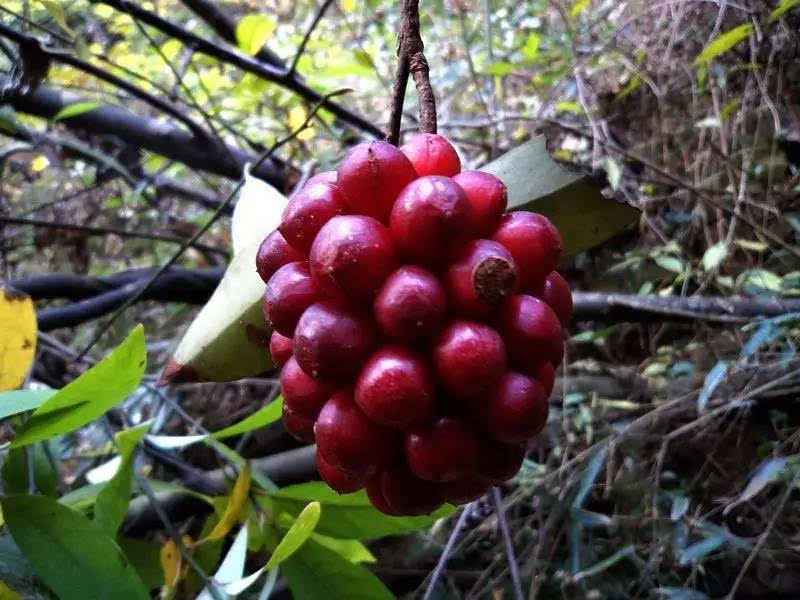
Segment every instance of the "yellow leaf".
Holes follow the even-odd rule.
[[[246,501],[248,497],[251,483],[251,467],[248,462],[238,476],[231,493],[229,501],[223,514],[219,521],[205,539],[197,543],[222,539],[237,522],[242,514]]]
[[[40,172],[44,170],[50,163],[46,156],[40,154],[35,157],[31,162],[31,169],[35,172]]]
[[[23,383],[33,361],[36,347],[37,320],[35,310],[31,299],[26,295],[4,287],[0,287],[0,346],[0,391],[16,389]]]
[[[0,600],[21,600],[21,597],[18,593],[11,589],[4,583],[0,580]]]
[[[589,0],[577,0],[573,5],[571,9],[571,16],[575,17],[581,14],[589,5]]]
[[[349,13],[354,11],[356,7],[356,3],[355,0],[342,0],[341,6],[344,11]]]
[[[172,539],[168,539],[161,548],[160,553],[160,561],[166,587],[169,591],[176,586],[179,581],[181,556],[176,544]]]
[[[238,46],[244,52],[252,56],[256,55],[272,34],[275,29],[276,25],[275,21],[263,15],[257,14],[253,14],[243,17],[236,26],[235,34]]]
[[[288,120],[288,124],[289,128],[293,131],[299,128],[306,121],[307,115],[305,108],[301,105],[297,105],[289,111]]]

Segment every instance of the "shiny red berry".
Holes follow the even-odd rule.
[[[300,261],[305,260],[305,256],[290,246],[286,241],[279,231],[275,230],[264,239],[257,250],[256,259],[256,268],[262,280],[266,283],[279,268],[291,262]]]
[[[324,183],[332,185],[336,185],[338,175],[337,171],[324,171],[316,174],[312,176],[306,181],[305,186],[308,186],[315,183]]]
[[[343,196],[337,187],[322,182],[311,182],[290,199],[282,214],[282,219],[278,229],[290,245],[299,251],[307,254],[319,230],[332,218],[345,212]]]
[[[269,349],[274,365],[279,368],[283,367],[292,355],[293,350],[292,345],[292,339],[282,335],[276,331],[273,331],[270,338]]]
[[[390,516],[399,516],[399,514],[390,507],[383,493],[383,483],[384,471],[380,471],[371,477],[366,481],[365,488],[367,496],[371,504],[380,512]]]
[[[500,179],[489,173],[480,171],[465,171],[452,178],[464,191],[472,208],[471,231],[477,237],[488,237],[497,228],[506,209],[508,200],[507,188]]]
[[[433,482],[422,480],[413,474],[404,460],[398,459],[387,469],[381,473],[381,489],[384,499],[393,513],[397,515],[414,516],[428,514],[434,511],[442,504],[441,487]]]
[[[550,362],[540,362],[535,364],[532,368],[527,371],[529,375],[541,383],[548,397],[552,394],[555,382],[555,370],[553,366]]]
[[[322,407],[334,391],[334,386],[326,382],[312,378],[302,370],[293,357],[291,357],[281,371],[280,380],[281,391],[284,399],[284,403],[292,413],[312,421],[316,419]]]
[[[363,488],[365,482],[363,478],[357,475],[345,472],[329,464],[324,458],[321,453],[317,452],[315,458],[317,471],[324,482],[335,491],[341,494],[346,494],[355,492]]]
[[[350,310],[341,303],[333,301],[323,301],[312,305],[302,314],[295,329],[293,341],[295,359],[303,370],[314,378],[338,380],[352,380],[375,347],[375,335],[373,327],[366,317]]]
[[[285,428],[290,435],[299,441],[307,443],[314,443],[315,439],[314,432],[314,426],[315,424],[313,420],[307,419],[292,412],[290,408],[284,403],[282,410],[283,423]]]
[[[354,396],[356,402],[368,418],[384,426],[403,429],[429,415],[434,401],[434,389],[432,377],[425,360],[415,352],[401,346],[387,346],[377,351],[366,363],[357,380]]]
[[[460,479],[442,484],[443,499],[447,502],[456,505],[466,504],[475,500],[481,497],[488,491],[490,484],[481,478],[474,476],[468,476]]]
[[[505,300],[516,292],[519,286],[519,277],[514,259],[506,249],[496,242],[481,239],[469,242],[455,262],[449,266],[445,274],[446,289],[452,308],[460,315],[472,318],[485,318],[492,314]]]
[[[493,240],[503,245],[515,259],[520,273],[522,289],[537,289],[552,270],[558,265],[562,252],[562,239],[556,227],[545,217],[539,214],[525,211],[518,211],[504,215],[498,227],[492,236]]]
[[[292,337],[298,320],[305,310],[319,298],[318,289],[311,276],[306,262],[294,262],[283,266],[268,281],[264,296],[264,313],[267,319],[274,329],[286,337]]]
[[[309,260],[311,272],[320,289],[332,295],[343,294],[348,298],[357,302],[370,301],[374,298],[380,287],[397,265],[394,247],[388,229],[374,218],[359,215],[335,216],[322,227],[312,245]]]
[[[480,440],[478,459],[476,470],[479,477],[493,484],[500,484],[512,478],[519,470],[523,462],[526,452],[525,446],[521,444],[507,444],[484,438]]]
[[[390,275],[379,292],[374,303],[374,313],[375,319],[382,333],[398,341],[413,342],[432,337],[444,320],[446,309],[446,296],[444,288],[438,279],[430,272],[420,267],[403,266]]]
[[[560,363],[563,356],[562,328],[555,312],[544,302],[531,296],[521,294],[512,297],[503,308],[500,318],[500,327],[511,362],[524,371],[539,362],[548,361],[555,365]]]
[[[409,159],[396,147],[383,141],[368,141],[355,146],[343,159],[338,170],[337,184],[344,196],[344,201],[350,212],[369,216],[386,223],[396,198],[409,183],[418,177]]]
[[[526,441],[541,431],[546,423],[549,407],[544,387],[536,380],[514,371],[509,371],[499,380],[487,399],[485,426],[490,437],[497,441],[507,443],[518,443]]]
[[[409,431],[405,438],[405,453],[409,467],[415,476],[425,480],[438,482],[455,480],[468,475],[474,470],[477,461],[478,447],[477,437],[471,425],[460,419],[453,417],[443,417],[433,422]]]
[[[554,311],[558,317],[564,329],[569,327],[572,315],[573,307],[573,300],[571,290],[569,285],[563,277],[557,272],[553,271],[547,277],[540,291],[534,295],[548,304]]]
[[[461,172],[461,164],[456,150],[447,139],[437,134],[425,133],[420,133],[411,138],[401,149],[411,162],[419,176],[438,175],[451,177]]]
[[[469,237],[469,225],[471,217],[469,202],[460,187],[449,178],[440,176],[427,176],[415,180],[404,189],[392,208],[390,219],[390,231],[399,255],[411,263],[422,265],[435,265],[444,263],[457,253]]]
[[[459,320],[451,323],[441,332],[432,351],[436,376],[447,392],[457,398],[470,398],[481,394],[491,387],[506,369],[507,363],[506,351],[503,341],[497,331],[485,324],[472,321]]]
[[[353,475],[365,478],[375,473],[387,464],[397,449],[397,437],[393,432],[369,420],[354,402],[351,390],[343,389],[333,394],[323,407],[316,421],[315,430],[318,451],[330,465]]]

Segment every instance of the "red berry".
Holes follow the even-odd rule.
[[[298,322],[293,339],[294,356],[302,369],[308,374],[315,378],[339,380],[351,380],[358,372],[371,353],[375,345],[375,336],[373,328],[368,319],[358,313],[352,312],[340,303],[333,301],[323,301],[312,305],[303,313]]]
[[[413,474],[404,460],[399,459],[381,474],[381,489],[383,497],[391,510],[395,515],[413,516],[431,513],[443,503],[440,486],[434,483],[420,479]]]
[[[369,216],[386,223],[391,210],[396,198],[409,183],[418,177],[409,159],[396,147],[391,144],[380,141],[368,141],[355,146],[343,159],[338,170],[337,184],[344,196],[344,201],[350,212]]]
[[[529,375],[541,383],[548,397],[552,394],[555,382],[555,370],[553,366],[550,362],[538,362],[528,371]]]
[[[466,504],[475,500],[483,496],[488,490],[489,484],[480,478],[473,476],[468,476],[451,482],[447,482],[442,485],[443,497],[446,502],[456,505]]]
[[[292,339],[282,335],[276,331],[273,331],[270,339],[269,348],[270,354],[276,367],[280,368],[284,366],[291,356],[293,351],[292,346]]]
[[[289,434],[300,442],[313,443],[315,439],[314,432],[314,421],[300,416],[292,412],[290,408],[284,403],[282,408],[283,424]]]
[[[414,475],[425,480],[438,482],[455,480],[470,474],[474,469],[477,461],[478,447],[477,438],[471,426],[458,418],[443,417],[434,422],[408,432],[405,439],[405,451],[408,464]]]
[[[292,262],[280,268],[269,280],[265,291],[263,308],[265,316],[274,329],[286,337],[292,337],[298,320],[305,310],[318,299],[318,289],[311,277],[307,263],[303,262]]]
[[[448,393],[458,398],[467,398],[479,395],[493,385],[506,369],[507,363],[506,351],[500,335],[490,326],[478,322],[460,320],[450,323],[440,334],[433,349],[433,359],[437,377]]]
[[[329,464],[318,451],[316,454],[316,468],[322,480],[335,491],[341,494],[346,494],[355,492],[364,487],[364,478],[343,471]]]
[[[420,133],[414,137],[400,149],[408,157],[419,176],[438,175],[451,177],[461,172],[461,164],[457,152],[448,140],[440,135],[427,133]]]
[[[323,407],[316,421],[315,430],[318,451],[330,465],[348,473],[365,478],[375,473],[389,462],[396,449],[397,440],[393,432],[369,420],[353,401],[352,390],[342,389],[333,394]]]
[[[536,289],[557,265],[562,253],[562,240],[557,228],[545,217],[539,214],[523,211],[505,214],[491,239],[505,246],[516,261],[520,274],[522,289]]]
[[[440,176],[427,176],[415,180],[404,189],[392,208],[390,219],[390,231],[399,254],[412,263],[423,265],[432,265],[444,263],[457,252],[470,235],[468,230],[471,217],[469,202],[460,187],[449,178]]]
[[[336,216],[322,227],[312,245],[309,262],[313,277],[321,289],[332,295],[343,293],[349,298],[356,301],[372,300],[380,287],[397,265],[393,243],[386,227],[373,218],[359,215]]]
[[[498,382],[489,397],[485,410],[487,431],[492,439],[506,443],[519,443],[529,439],[541,431],[546,423],[549,406],[544,388],[541,383],[518,372],[509,371]]]
[[[554,311],[558,317],[564,329],[569,327],[573,309],[573,301],[570,287],[566,280],[557,272],[553,271],[546,278],[543,286],[539,292],[534,295],[548,304]]]
[[[402,429],[421,419],[430,413],[434,400],[434,391],[432,378],[426,363],[418,354],[400,346],[387,346],[374,353],[360,373],[355,388],[355,400],[367,417],[379,424],[389,427]]]
[[[459,257],[446,271],[445,278],[448,296],[454,309],[461,315],[473,318],[483,318],[492,314],[503,301],[516,292],[519,285],[519,277],[514,259],[506,249],[496,242],[488,240],[474,240],[466,246]]]
[[[547,304],[540,300],[527,295],[521,294],[512,297],[503,308],[500,320],[502,333],[511,362],[524,370],[537,362],[548,361],[558,365],[563,357],[562,329],[557,316]]]
[[[468,199],[472,209],[472,225],[471,230],[475,236],[480,237],[488,236],[497,228],[506,209],[508,200],[507,188],[500,179],[489,173],[480,171],[465,171],[452,178],[462,188]]]
[[[444,318],[446,309],[446,295],[442,285],[434,275],[421,267],[403,266],[390,275],[379,292],[374,303],[374,313],[378,326],[385,335],[401,341],[410,342],[431,337],[435,334],[437,328]]]
[[[309,178],[304,185],[308,186],[315,183],[325,183],[331,185],[336,185],[338,175],[337,171],[324,171],[326,172],[321,172],[314,175]]]
[[[278,228],[289,244],[300,252],[308,253],[315,238],[320,229],[333,217],[344,213],[344,207],[343,196],[337,187],[321,182],[311,182],[290,199],[282,214],[282,219]]]
[[[284,405],[288,407],[292,413],[312,421],[316,419],[322,407],[334,391],[331,384],[312,378],[302,370],[293,357],[291,357],[281,371],[280,380],[281,389],[284,400]]]
[[[279,231],[275,230],[266,237],[259,246],[256,256],[256,269],[265,284],[279,268],[291,262],[300,261],[305,260],[305,256],[290,246],[286,241]]]
[[[523,462],[526,452],[525,446],[521,444],[506,444],[487,439],[481,439],[479,448],[478,461],[476,469],[478,476],[490,483],[499,484],[511,479],[519,470]]]
[[[383,493],[383,483],[384,471],[380,471],[367,480],[365,486],[366,493],[371,504],[379,511],[390,516],[398,516],[398,513],[390,507]]]

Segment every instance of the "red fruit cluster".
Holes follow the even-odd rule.
[[[505,213],[508,192],[498,177],[479,171],[462,171],[458,155],[445,137],[422,133],[401,149],[380,141],[366,142],[352,149],[335,172],[317,174],[288,202],[279,228],[265,239],[257,254],[257,270],[267,284],[262,308],[274,330],[269,351],[280,368],[285,428],[299,440],[317,443],[317,468],[323,480],[341,494],[364,488],[375,508],[393,516],[430,513],[444,502],[466,503],[482,495],[489,486],[512,478],[524,459],[526,442],[544,428],[556,369],[563,357],[562,329],[568,326],[572,310],[571,292],[565,280],[554,271],[563,250],[559,232],[547,218],[530,212]]]

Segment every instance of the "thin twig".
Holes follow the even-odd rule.
[[[287,72],[287,76],[293,76],[296,70],[297,65],[300,59],[303,54],[308,41],[333,0],[325,0],[325,1],[318,11],[299,46],[294,58]]]
[[[498,487],[494,486],[491,490],[491,497],[493,502],[501,533],[504,541],[505,551],[514,590],[516,600],[524,600],[518,568],[508,524],[505,513],[502,496]]]
[[[430,576],[430,580],[422,600],[430,600],[439,578],[443,571],[450,554],[461,532],[472,509],[474,503],[470,503],[464,507],[444,548],[440,556],[436,566]]]
[[[100,328],[80,354],[79,357],[84,356],[102,336],[123,311],[138,300],[149,288],[155,280],[175,263],[190,245],[196,242],[216,221],[244,185],[244,179],[240,179],[225,199],[201,228],[174,253],[172,257],[150,276],[136,293],[130,296],[111,316]],[[295,131],[273,144],[271,148],[261,155],[252,168],[254,170],[269,158],[281,147],[293,139],[308,126],[320,108],[327,103],[330,98],[351,91],[347,89],[340,89],[326,95],[315,105],[301,125]]]

